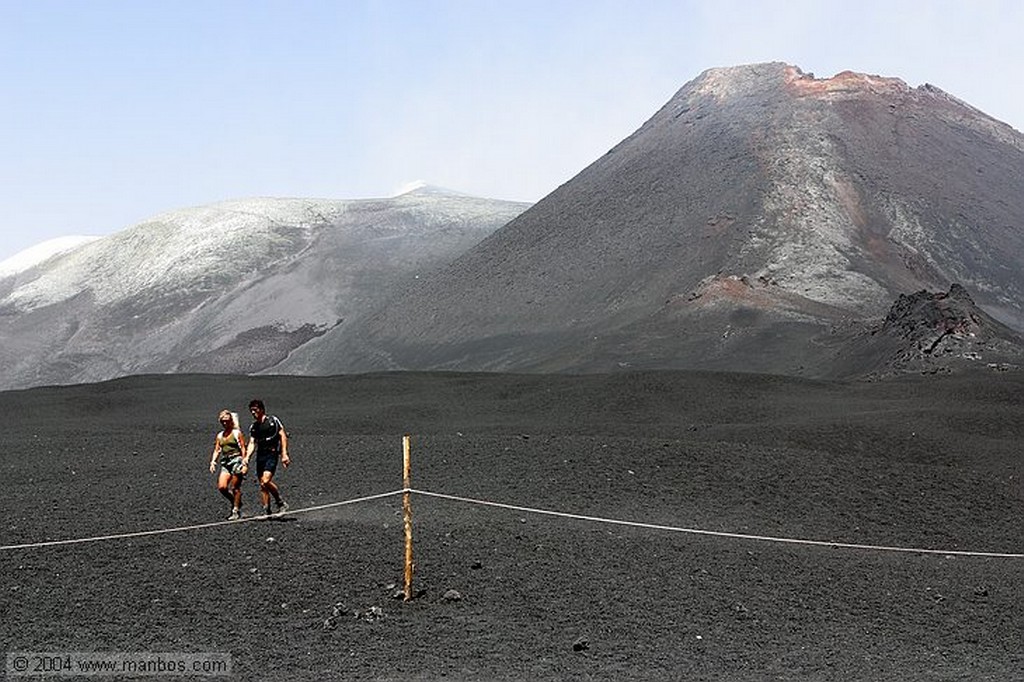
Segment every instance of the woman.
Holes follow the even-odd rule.
[[[227,520],[238,520],[241,515],[241,504],[242,482],[248,467],[243,456],[245,449],[244,437],[239,427],[237,415],[227,410],[222,410],[218,417],[223,430],[217,433],[210,463],[210,472],[214,474],[219,464],[218,491],[232,503],[232,511]]]

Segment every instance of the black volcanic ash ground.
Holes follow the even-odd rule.
[[[628,527],[493,508],[414,495],[416,588],[424,593],[408,604],[392,597],[401,584],[403,545],[400,496],[257,522],[98,543],[0,551],[0,631],[5,651],[134,651],[229,652],[238,679],[719,680],[1021,679],[1024,617],[1024,560],[792,545]],[[877,383],[821,383],[752,375],[660,373],[572,377],[401,374],[327,379],[147,376],[94,385],[0,393],[0,406],[9,421],[1,467],[6,485],[2,545],[198,524],[222,519],[228,513],[206,470],[217,411],[260,395],[290,429],[295,466],[280,476],[283,491],[296,510],[401,488],[401,435],[413,434],[413,486],[423,490],[593,516],[716,531],[907,547],[1021,553],[1023,379],[1006,371],[978,376],[909,377]],[[246,487],[247,511],[252,511],[256,491]]]

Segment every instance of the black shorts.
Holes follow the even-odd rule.
[[[257,476],[261,478],[264,472],[269,472],[272,476],[276,471],[278,460],[278,453],[267,453],[265,454],[257,453],[256,458],[256,468]]]

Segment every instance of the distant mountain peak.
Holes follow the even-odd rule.
[[[454,190],[430,184],[422,180],[417,180],[405,184],[398,189],[394,195],[395,197],[411,195],[434,195],[457,196],[465,197],[470,195]]]
[[[965,103],[929,83],[914,88],[899,78],[848,70],[841,71],[830,77],[817,77],[813,72],[805,72],[798,66],[781,62],[769,62],[707,69],[690,84],[700,93],[717,95],[742,94],[754,85],[774,86],[781,83],[791,92],[800,96],[814,96],[824,99],[839,99],[863,95],[867,93],[878,95],[904,95],[917,91],[961,104]]]
[[[909,86],[900,79],[844,70],[829,78],[817,78],[814,73],[804,71],[798,66],[782,62],[768,62],[709,68],[683,88],[691,87],[701,94],[714,94],[720,96],[746,93],[752,87],[785,85],[808,94],[848,91],[910,90]]]
[[[680,109],[689,110],[693,96],[710,96],[720,102],[733,101],[753,97],[769,97],[780,89],[797,98],[823,101],[833,103],[870,98],[887,103],[893,116],[899,116],[899,108],[913,103],[931,110],[935,115],[944,112],[944,117],[956,125],[967,125],[987,134],[992,134],[1002,142],[1022,150],[1022,142],[1018,132],[1007,124],[992,117],[931,83],[926,83],[913,87],[900,78],[843,70],[830,77],[818,78],[814,73],[802,71],[800,67],[782,62],[770,62],[708,69],[682,89],[674,102],[677,116]]]
[[[708,69],[682,87],[649,120],[577,175],[462,256],[422,280],[372,317],[338,331],[333,372],[384,368],[541,371],[605,371],[619,367],[723,369],[824,376],[845,374],[848,365],[863,368],[905,340],[877,337],[850,361],[837,355],[849,330],[871,327],[902,293],[945,290],[958,281],[976,298],[978,308],[1012,329],[1024,330],[1024,197],[1019,190],[1024,173],[1024,136],[930,85],[911,87],[901,79],[846,70],[821,79],[790,64],[775,62]],[[959,288],[942,300],[959,300]],[[961,337],[947,333],[942,345]]]

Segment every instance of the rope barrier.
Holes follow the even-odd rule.
[[[413,493],[448,500],[537,514],[609,524],[665,531],[768,542],[804,545],[823,546],[833,548],[856,549],[893,552],[999,558],[1024,558],[1024,553],[979,552],[955,550],[943,550],[874,545],[775,537],[688,528],[613,519],[533,508],[412,489],[408,490]]]
[[[87,543],[167,534],[256,521],[263,521],[266,517],[262,515],[256,515],[233,520],[228,520],[170,528],[131,532],[83,538],[59,540],[0,546],[0,551],[20,549],[26,549]],[[284,515],[303,513],[380,499],[399,494],[404,490],[397,490],[389,492],[332,503],[298,509],[289,509]]]
[[[653,530],[766,542],[836,548],[937,555],[1019,559],[1024,558],[1024,553],[1012,553],[933,549],[863,544],[767,536],[690,528],[630,521],[542,509],[427,491],[411,488],[404,488],[399,490],[315,506],[289,510],[286,515],[305,513],[370,501],[407,493],[470,504],[570,519]],[[8,545],[0,545],[0,551],[58,546],[160,535],[262,520],[263,516],[252,516],[230,521],[222,521],[163,529],[159,529],[81,538]]]

